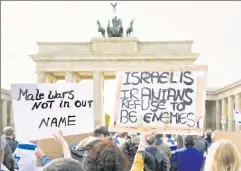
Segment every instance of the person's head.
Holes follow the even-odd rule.
[[[94,131],[92,135],[93,136],[97,138],[102,138],[110,136],[110,132],[109,134],[108,129],[106,126],[97,126]]]
[[[184,143],[183,136],[181,135],[177,135],[176,137],[177,145],[178,150],[179,149],[184,147]]]
[[[194,138],[192,135],[188,135],[186,136],[184,141],[186,149],[188,147],[193,147],[195,143]]]
[[[155,137],[157,140],[163,140],[163,134],[156,134]]]
[[[205,170],[216,171],[236,171],[241,168],[241,157],[239,152],[235,145],[231,142],[227,140],[220,140],[213,143],[208,150],[208,153],[205,166]]]
[[[122,132],[118,135],[120,135],[120,138],[126,139],[128,134],[127,132]]]
[[[128,166],[128,160],[124,153],[122,151],[114,142],[102,140],[96,140],[89,144],[86,148],[86,153],[85,164],[85,168],[87,168],[87,171],[114,171],[121,171],[125,170]]]
[[[212,140],[212,132],[213,134],[212,129],[211,131],[210,129],[206,131],[205,134],[205,139],[210,140]]]
[[[7,137],[12,139],[15,138],[15,133],[13,128],[11,127],[7,127],[5,128],[4,129],[4,135]]]
[[[43,169],[43,171],[84,171],[82,167],[81,163],[76,160],[69,158],[58,158],[60,159],[56,159],[47,164]]]
[[[151,135],[150,135],[146,137],[146,142],[148,146],[154,146],[156,141],[156,140],[155,136]]]

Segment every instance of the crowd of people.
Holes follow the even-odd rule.
[[[36,142],[18,142],[15,137],[14,129],[10,127],[5,128],[1,140],[0,152],[1,162],[1,171],[35,171],[36,163],[36,156],[40,159],[42,167],[41,171],[241,171],[241,156],[235,145],[231,142],[227,140],[221,140],[213,142],[211,130],[207,130],[203,136],[181,135],[165,135],[153,132],[147,133],[129,133],[123,132],[119,133],[109,132],[107,127],[99,125],[89,137],[74,144],[68,144],[61,131],[54,136],[56,143],[60,144],[63,150],[63,156],[56,159],[52,160],[44,152],[41,148],[37,147]],[[19,165],[17,158],[19,152],[24,149],[25,151],[22,155],[29,156],[31,151],[32,159],[26,156],[25,166]]]

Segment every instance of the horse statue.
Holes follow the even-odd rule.
[[[109,37],[123,37],[123,28],[121,19],[117,19],[117,17],[114,17],[112,20],[112,28],[110,25],[110,20],[108,20],[107,30],[108,36]]]
[[[130,36],[130,35],[133,31],[133,25],[134,21],[133,19],[130,23],[130,27],[126,30],[126,35],[127,37]]]
[[[104,38],[105,36],[105,30],[101,25],[98,19],[97,22],[98,28],[98,32],[100,32],[101,33]]]

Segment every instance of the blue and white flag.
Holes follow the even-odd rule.
[[[170,149],[172,154],[174,154],[177,149],[177,142],[172,138],[168,138],[163,142],[166,143],[169,147]]]
[[[235,110],[234,111],[234,116],[235,120],[234,118],[236,124],[241,125],[241,113],[239,111]]]
[[[35,149],[38,147],[34,144],[29,142],[23,142],[19,143],[13,155],[16,161],[17,167],[15,170],[16,171],[35,171],[36,169],[36,162]]]

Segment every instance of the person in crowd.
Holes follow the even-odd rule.
[[[130,132],[128,135],[129,138],[120,146],[121,150],[125,153],[130,163],[128,170],[130,170],[136,154],[138,149],[139,141],[140,140],[136,133]],[[144,165],[144,171],[151,171],[155,169],[155,159],[152,155],[145,151],[144,151],[143,155]]]
[[[169,171],[170,167],[170,160],[168,156],[163,152],[158,150],[155,146],[156,141],[155,136],[151,135],[149,136],[147,136],[146,140],[147,144],[147,148],[146,146],[145,151],[146,151],[150,154],[155,158],[155,171]]]
[[[120,135],[117,139],[120,145],[121,145],[126,141],[128,133],[126,132],[122,132],[118,135]]]
[[[177,135],[176,137],[177,145],[177,149],[181,149],[185,147],[184,144],[183,136],[181,135]]]
[[[8,145],[7,141],[4,136],[2,136],[0,137],[1,139],[0,153],[1,167],[1,171],[14,171],[16,166],[15,160],[14,159],[12,155],[12,152],[9,145]]]
[[[211,129],[208,129],[205,133],[204,137],[205,136],[204,142],[206,143],[206,150],[207,152],[207,148],[208,150],[209,148],[212,144],[213,140],[212,142],[212,133],[213,133]]]
[[[209,147],[208,154],[206,160],[206,162],[204,168],[205,171],[241,171],[241,157],[239,152],[235,145],[231,142],[227,140],[220,140],[215,142]]]
[[[97,140],[109,137],[110,135],[109,131],[108,133],[108,128],[104,126],[97,126],[91,136],[81,141],[80,142],[80,143],[76,145],[72,145],[70,146],[71,154],[74,157],[80,159],[78,160],[82,160],[86,149],[85,148],[88,144],[96,140]],[[38,150],[37,148],[35,155],[40,158],[41,164],[43,166],[47,164],[47,163],[51,161],[40,148]]]
[[[96,140],[89,144],[86,150],[85,156],[86,156],[83,161],[84,165],[84,168],[88,171],[101,171],[105,170],[112,171],[122,171],[127,170],[129,163],[129,162],[126,156],[117,145],[117,144],[111,141],[101,140]]]
[[[185,147],[187,148],[184,148],[177,150],[176,151],[172,161],[172,171],[200,171],[201,167],[202,168],[204,160],[202,153],[195,148],[193,147],[195,143],[194,138],[193,136],[189,135],[188,134],[185,138],[184,143],[185,141]]]
[[[69,158],[58,158],[60,159],[56,159],[47,164],[43,169],[43,171],[84,171],[82,167],[81,163],[73,159]]]
[[[177,149],[177,141],[176,143],[175,139],[173,139],[171,134],[166,134],[166,137],[164,139],[164,143],[168,144],[168,145],[170,149],[172,154],[174,154]]]
[[[15,132],[13,128],[11,127],[7,127],[5,128],[4,129],[4,134],[5,138],[7,141],[11,149],[12,153],[14,153],[14,152],[17,147],[18,143],[15,139],[16,138],[15,136]]]
[[[201,152],[203,156],[205,154],[203,153],[207,150],[206,147],[206,143],[203,141],[202,136],[196,135],[195,137],[194,135],[195,143],[194,148],[195,148]]]
[[[169,158],[170,159],[171,159],[172,155],[171,151],[169,147],[166,143],[163,142],[163,134],[157,134],[155,135],[156,141],[156,145],[157,149],[165,153]]]

